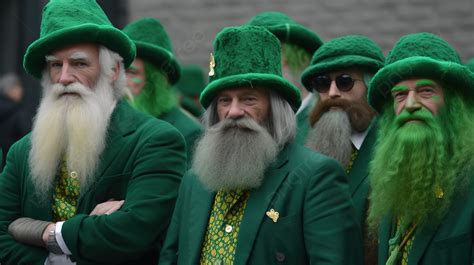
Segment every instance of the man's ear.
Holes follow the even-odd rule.
[[[118,78],[120,71],[120,64],[117,62],[115,66],[115,67],[112,68],[113,72],[112,77],[112,83],[114,83]]]

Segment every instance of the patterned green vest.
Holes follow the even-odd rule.
[[[73,171],[69,172],[67,168],[67,164],[65,160],[63,160],[60,165],[60,171],[55,181],[53,196],[53,202],[52,206],[53,216],[53,222],[63,221],[67,220],[76,215],[77,208],[77,204],[80,193],[80,181],[79,183],[77,172]]]
[[[200,263],[208,265],[215,265],[220,264],[222,265],[233,264],[240,224],[242,220],[250,192],[237,190],[228,192],[218,191],[215,197],[213,208],[211,213],[207,230],[204,240]]]

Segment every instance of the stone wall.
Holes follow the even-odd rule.
[[[308,26],[316,32],[325,40],[348,34],[365,34],[380,44],[386,55],[400,36],[410,33],[422,31],[428,31],[439,35],[453,45],[459,52],[464,61],[474,57],[474,0],[454,0],[450,1],[432,0],[400,0],[396,1],[382,0],[302,0],[298,1],[272,0],[255,0],[251,1],[237,0],[129,0],[128,20],[134,20],[146,16],[159,18],[166,28],[173,42],[175,52],[182,63],[189,63],[198,64],[206,67],[209,59],[209,54],[212,50],[212,42],[216,35],[223,27],[242,24],[259,12],[272,10],[284,12],[299,22]]]

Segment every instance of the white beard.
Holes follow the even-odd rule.
[[[81,187],[81,191],[85,191],[95,179],[95,172],[100,161],[100,156],[105,147],[107,129],[110,117],[116,104],[112,86],[109,80],[105,75],[101,75],[94,89],[87,88],[79,83],[75,83],[65,86],[58,84],[53,85],[49,77],[45,73],[42,84],[44,94],[34,121],[31,138],[31,147],[29,161],[32,181],[35,186],[37,193],[43,200],[53,186],[55,178],[58,173],[59,165],[62,160],[66,159],[68,172],[76,171]],[[81,96],[73,95],[60,96],[64,91],[77,93]]]

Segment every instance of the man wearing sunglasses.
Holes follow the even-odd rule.
[[[378,234],[379,246],[379,264],[417,264],[421,265],[456,264],[474,264],[474,191],[473,187],[474,149],[474,75],[466,66],[462,65],[457,51],[441,38],[430,33],[418,33],[402,37],[397,43],[387,57],[386,65],[374,76],[369,89],[369,104],[380,113],[380,128],[369,177],[371,189],[368,221],[372,232]]]
[[[374,143],[376,127],[374,123],[375,113],[367,102],[367,88],[369,80],[378,69],[383,65],[384,57],[379,46],[367,37],[358,35],[351,35],[334,39],[324,44],[315,52],[311,64],[303,73],[302,82],[309,91],[315,91],[319,93],[320,99],[312,111],[308,122],[312,128],[308,133],[306,140],[306,145],[314,150],[334,158],[339,161],[346,170],[351,194],[356,207],[359,222],[365,231],[366,204],[368,192],[368,164],[370,160]],[[364,230],[365,240],[366,264],[375,264],[376,258],[371,255],[376,249],[368,239],[367,234]]]

